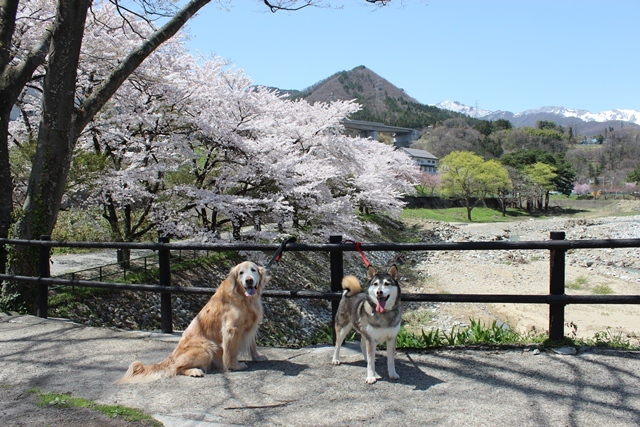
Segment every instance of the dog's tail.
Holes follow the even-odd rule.
[[[356,277],[352,275],[348,275],[343,278],[341,283],[344,290],[343,292],[343,296],[352,296],[361,292],[362,292],[362,288],[360,282]]]
[[[149,365],[143,365],[140,361],[136,361],[131,364],[123,377],[116,381],[116,384],[135,383],[146,383],[154,381],[168,375],[167,368],[163,362]]]

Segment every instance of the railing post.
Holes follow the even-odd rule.
[[[565,295],[565,254],[566,250],[560,249],[552,249],[550,252],[550,295]],[[549,304],[549,338],[552,340],[560,340],[564,338],[564,312],[565,304]],[[550,232],[550,240],[565,240],[565,232]]]
[[[43,318],[48,318],[48,285],[43,283],[39,283],[37,291],[37,301],[36,316]],[[50,278],[50,246],[40,246],[39,263],[39,278]],[[50,241],[50,236],[46,235],[42,235],[40,238],[41,241]]]
[[[343,252],[341,251],[331,251],[330,254],[331,289],[332,292],[337,292],[341,291],[341,282],[344,275]],[[331,327],[333,338],[334,345],[336,338],[335,333],[335,319],[339,303],[337,300],[332,300],[332,314]],[[340,244],[342,241],[342,235],[332,235],[329,239],[329,243],[334,244]]]
[[[161,328],[163,333],[173,333],[172,324],[172,316],[171,293],[165,292],[160,293],[161,299]],[[171,286],[170,263],[170,250],[167,248],[159,248],[159,284],[162,286]],[[159,237],[159,243],[169,243],[169,237]]]

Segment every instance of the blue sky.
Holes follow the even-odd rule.
[[[433,104],[446,100],[453,100],[483,109],[518,112],[545,106],[560,106],[597,112],[616,108],[640,110],[640,0],[396,0],[384,8],[373,8],[361,0],[331,0],[333,5],[344,5],[342,9],[307,8],[300,11],[269,13],[260,0],[234,0],[229,10],[221,9],[213,0],[187,26],[189,50],[225,58],[249,75],[255,84],[301,90],[337,72],[364,65],[424,104]]]

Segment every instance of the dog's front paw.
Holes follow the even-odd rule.
[[[332,364],[335,365],[340,365],[341,363],[340,359],[336,358],[333,358],[332,360]]]
[[[252,356],[252,361],[259,362],[267,361],[269,359],[265,356],[261,355],[257,355],[253,357]]]
[[[395,372],[389,372],[389,378],[393,380],[398,380],[400,378],[398,374]]]
[[[373,384],[377,382],[377,378],[375,376],[371,377],[368,376],[365,381],[369,384]]]
[[[192,377],[204,377],[204,373],[201,369],[197,368],[192,368],[184,371],[184,375]]]
[[[237,362],[229,367],[230,370],[243,370],[248,368],[248,366],[246,363],[242,362]]]

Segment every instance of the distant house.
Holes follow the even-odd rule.
[[[406,152],[416,163],[419,167],[421,171],[426,172],[433,175],[437,173],[438,158],[432,154],[427,151],[423,150],[407,148],[399,148]]]

